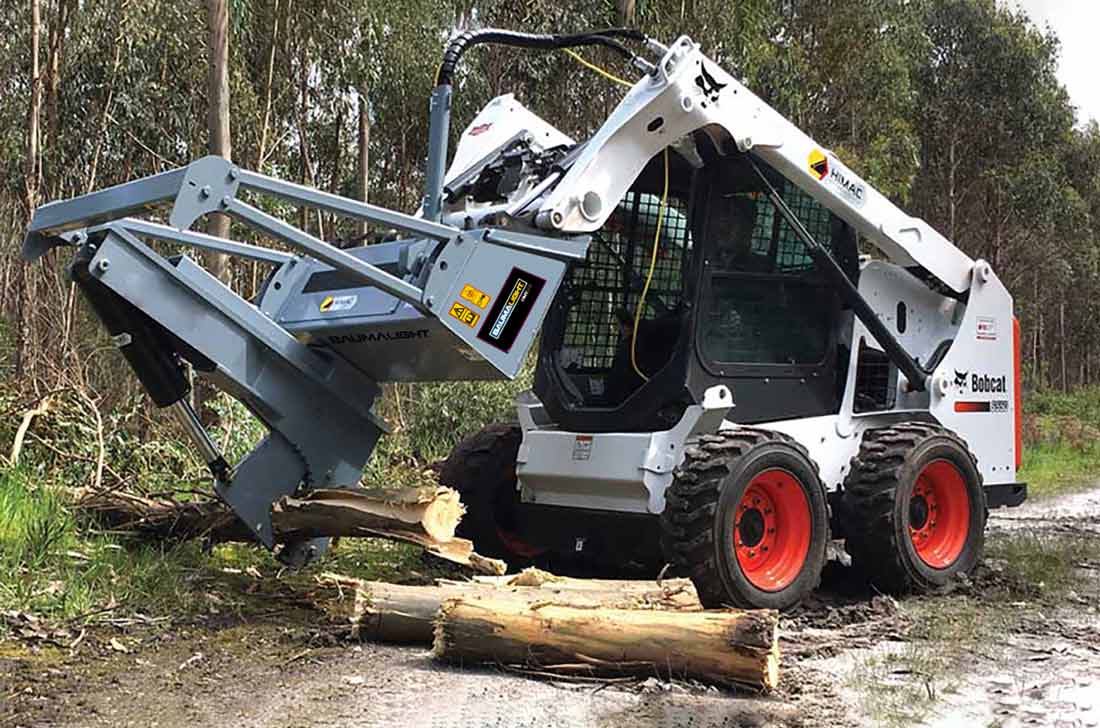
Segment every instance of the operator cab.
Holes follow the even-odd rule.
[[[845,341],[853,319],[790,226],[774,206],[745,153],[720,154],[710,135],[701,131],[668,149],[668,182],[665,194],[665,154],[654,156],[593,239],[586,261],[569,272],[546,319],[534,389],[556,423],[577,431],[661,430],[675,423],[689,404],[700,402],[705,389],[720,383],[732,388],[737,405],[730,418],[747,423],[829,414],[839,409],[848,357]],[[850,227],[760,159],[753,160],[810,233],[827,248],[854,283],[859,275],[856,235]]]

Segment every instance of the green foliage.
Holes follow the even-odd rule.
[[[1081,487],[1095,477],[1100,470],[1100,386],[1082,387],[1071,394],[1049,389],[1032,392],[1024,398],[1024,439],[1025,447],[1022,467],[1018,476],[1021,481],[1028,482],[1030,495],[1039,497],[1058,494]]]
[[[1040,416],[1072,417],[1093,428],[1100,428],[1100,386],[1081,387],[1070,394],[1054,389],[1044,389],[1030,393],[1024,400],[1025,414]]]

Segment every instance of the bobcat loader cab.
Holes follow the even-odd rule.
[[[265,544],[275,548],[269,508],[279,497],[313,487],[354,487],[384,425],[371,410],[381,382],[515,377],[537,335],[539,346],[534,388],[517,399],[518,425],[491,425],[461,443],[442,466],[439,479],[461,491],[469,510],[462,527],[481,550],[513,560],[636,563],[654,570],[668,560],[690,572],[704,605],[790,606],[817,584],[829,538],[844,539],[854,563],[880,588],[896,591],[933,588],[974,567],[982,549],[986,506],[1019,504],[1027,490],[1015,481],[1020,450],[1017,335],[1010,296],[987,263],[972,260],[922,221],[908,216],[710,60],[686,36],[667,47],[634,31],[616,29],[569,36],[536,36],[491,30],[462,34],[448,45],[433,94],[425,203],[415,217],[248,172],[217,158],[38,209],[23,249],[30,260],[61,244],[77,246],[71,274],[156,403],[173,410],[210,466],[215,489]],[[547,49],[599,44],[624,54],[643,74],[593,137],[578,144],[508,95],[491,101],[465,130],[446,168],[452,77],[462,54],[479,42]],[[241,463],[227,464],[187,403],[183,363],[250,407],[270,433]],[[248,201],[265,195],[399,230],[390,242],[340,251]],[[162,256],[146,240],[217,250],[273,265],[273,274],[256,302],[244,301],[184,256]],[[191,232],[195,221],[220,211],[295,250],[290,254]],[[300,565],[323,551],[328,540],[313,538],[278,546],[281,560]],[[173,210],[167,225],[127,217],[167,204]],[[884,258],[860,260],[859,237]]]

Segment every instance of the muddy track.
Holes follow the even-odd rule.
[[[201,726],[540,726],[830,726],[922,723],[928,725],[1100,725],[1100,565],[1080,564],[1080,584],[1062,606],[1043,610],[984,601],[1003,577],[995,564],[985,564],[972,582],[945,596],[899,601],[868,593],[847,567],[831,561],[819,593],[782,618],[782,677],[778,691],[766,698],[655,680],[624,684],[547,682],[496,669],[458,669],[434,664],[423,649],[345,643],[341,628],[299,602],[269,602],[250,614],[154,624],[131,623],[94,630],[70,650],[71,639],[0,642],[0,726],[156,726],[190,728]],[[986,634],[967,647],[966,662],[949,675],[923,675],[907,661],[891,662],[891,656],[915,654],[920,614],[942,614],[953,620],[979,618],[1007,608],[1022,615],[992,637]],[[1100,488],[994,515],[990,521],[991,536],[1024,528],[1032,532],[1096,534],[1100,518]],[[908,690],[919,696],[926,689],[935,695],[915,711],[882,712],[878,693]],[[872,677],[873,691],[861,684],[861,675]]]

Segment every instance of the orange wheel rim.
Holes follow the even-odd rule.
[[[795,581],[805,565],[811,538],[811,517],[809,501],[799,480],[786,470],[772,468],[756,475],[745,490],[737,506],[733,533],[734,547],[738,564],[748,581],[755,587],[763,591],[774,592],[784,589]]]
[[[955,465],[945,460],[937,460],[927,464],[920,473],[914,486],[909,505],[909,533],[917,556],[928,566],[938,569],[947,568],[955,562],[962,552],[968,537],[970,528],[970,501],[963,475]]]

